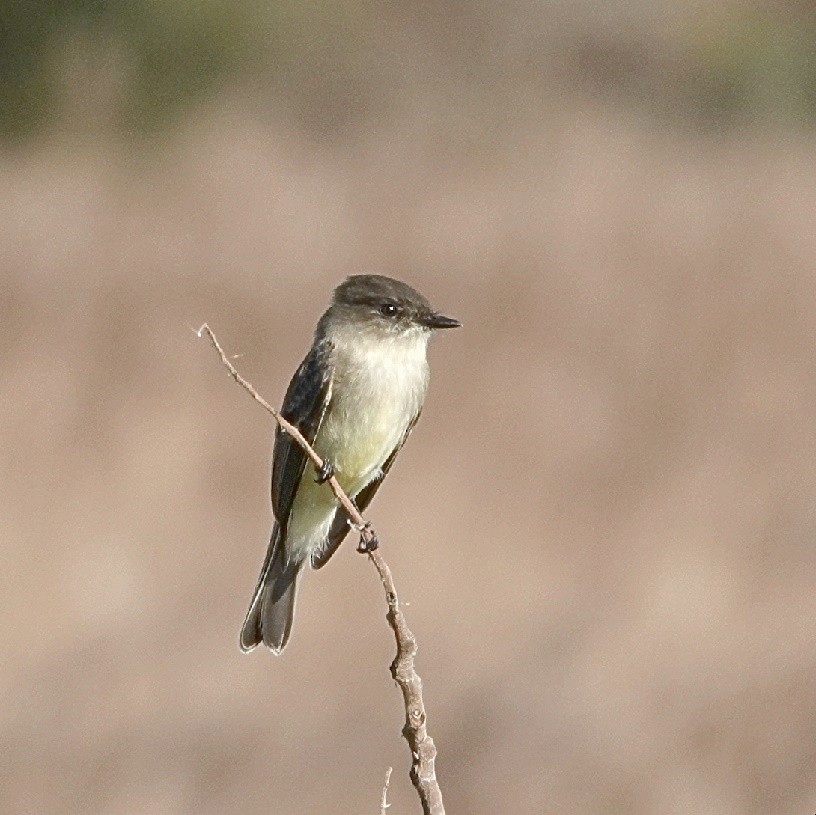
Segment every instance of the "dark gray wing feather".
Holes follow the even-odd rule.
[[[276,521],[256,589],[241,631],[240,648],[246,653],[264,641],[276,654],[282,651],[290,635],[294,610],[298,575],[303,563],[289,563],[284,552],[286,527],[297,488],[308,460],[299,445],[278,427],[275,435],[271,495]],[[331,397],[330,345],[325,341],[312,348],[297,370],[288,387],[280,414],[298,428],[309,443],[313,444]]]
[[[350,529],[348,513],[343,507],[339,507],[330,528],[325,545],[312,553],[311,564],[313,569],[320,569],[327,563],[342,542]],[[361,513],[365,511],[379,488],[394,462],[398,454],[418,420],[421,413],[421,408],[408,426],[400,441],[386,460],[381,469],[381,474],[366,485],[357,495],[352,497],[355,504]]]
[[[313,444],[331,397],[331,368],[330,359],[331,345],[325,341],[314,346],[298,368],[288,387],[281,410],[282,416],[297,427],[309,443]],[[298,443],[278,427],[275,434],[271,491],[274,515],[284,532],[296,491],[308,459]],[[285,540],[285,534],[280,537]]]

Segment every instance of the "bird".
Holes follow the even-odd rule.
[[[350,276],[335,288],[330,305],[317,322],[312,346],[291,379],[279,413],[295,425],[325,463],[317,472],[298,443],[278,426],[274,437],[271,494],[274,523],[264,562],[240,635],[240,650],[250,652],[262,643],[275,654],[281,654],[290,639],[300,575],[307,564],[318,570],[329,561],[350,529],[350,519],[327,482],[333,475],[361,513],[367,508],[419,418],[428,386],[427,345],[433,332],[462,325],[458,320],[438,313],[424,296],[404,282],[377,273]]]

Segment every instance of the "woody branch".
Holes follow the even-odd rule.
[[[405,724],[402,732],[411,750],[412,762],[410,777],[420,799],[424,815],[445,815],[441,792],[435,773],[436,746],[427,731],[426,717],[421,680],[415,669],[416,639],[407,624],[399,602],[391,571],[377,547],[377,537],[371,524],[366,521],[341,486],[335,476],[331,475],[327,482],[360,534],[359,551],[364,552],[376,568],[384,589],[388,610],[386,618],[395,638],[396,655],[390,667],[391,674],[402,693],[405,715]],[[297,428],[289,422],[259,394],[253,386],[241,376],[225,353],[211,328],[205,323],[196,332],[199,337],[206,335],[232,378],[254,398],[274,419],[284,432],[290,435],[304,451],[316,469],[321,470],[324,462]]]

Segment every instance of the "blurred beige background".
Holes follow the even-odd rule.
[[[190,329],[208,320],[246,377],[278,403],[334,285],[349,272],[380,271],[408,280],[466,326],[433,342],[431,391],[421,422],[371,511],[415,631],[441,780],[449,813],[803,814],[816,809],[816,363],[813,348],[816,325],[816,17],[807,3],[480,3],[289,4],[8,1],[0,64],[0,392],[3,568],[0,572],[0,810],[7,813],[202,814],[376,813],[385,769],[393,764],[392,813],[416,812],[397,692],[386,671],[394,651],[374,570],[346,544],[328,569],[305,579],[293,641],[284,657],[239,654],[236,640],[269,534],[270,422]]]

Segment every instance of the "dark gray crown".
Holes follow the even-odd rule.
[[[384,303],[392,303],[399,306],[407,307],[420,312],[431,312],[430,304],[426,298],[410,286],[400,281],[381,275],[355,275],[349,277],[335,289],[333,299],[335,303],[347,305],[379,306]]]

